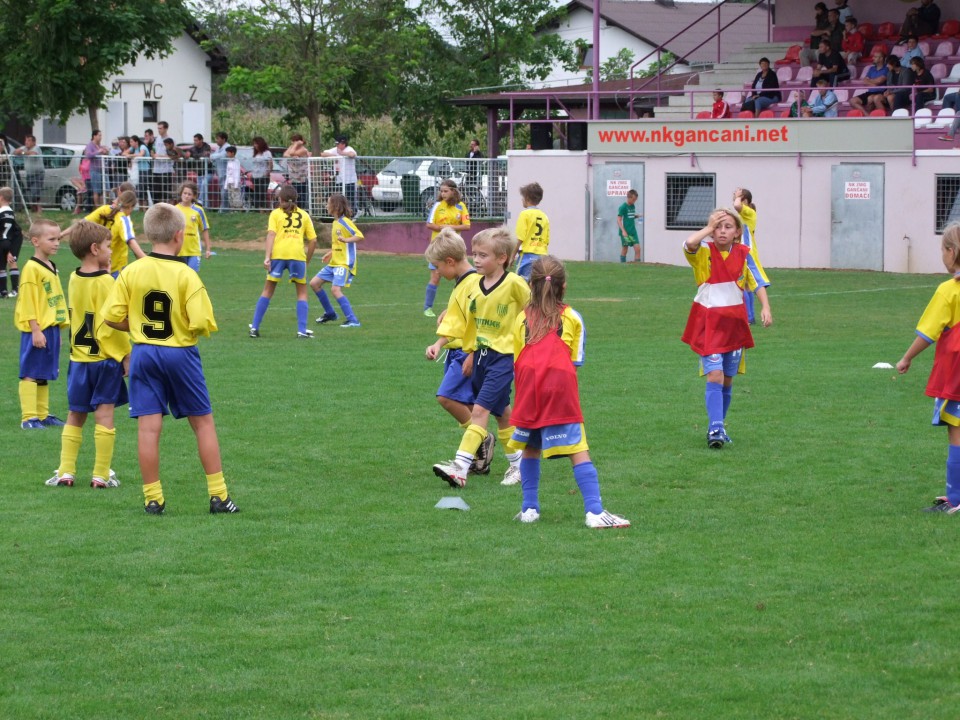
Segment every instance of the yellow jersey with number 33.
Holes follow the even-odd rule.
[[[317,238],[311,217],[303,210],[296,206],[289,214],[281,208],[274,209],[270,215],[268,223],[268,232],[275,233],[271,259],[306,261],[304,244]]]

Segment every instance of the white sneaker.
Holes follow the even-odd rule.
[[[512,465],[508,467],[508,468],[500,485],[509,486],[520,484],[521,477],[519,468]]]
[[[452,487],[461,488],[465,487],[467,480],[467,471],[460,468],[455,461],[447,461],[447,462],[435,464],[433,467],[434,474],[448,482]]]
[[[111,474],[111,476],[106,480],[101,477],[93,476],[90,485],[91,487],[101,489],[119,487],[120,483],[116,478],[115,474]]]
[[[117,486],[119,485],[119,481],[117,476],[114,470],[110,468],[109,473],[109,478],[107,478],[111,481],[115,481]]]
[[[540,516],[539,512],[533,508],[528,508],[515,516],[514,519],[519,521],[522,523],[532,523],[538,521]]]
[[[598,514],[587,512],[585,524],[590,528],[595,529],[620,528],[630,527],[630,522],[626,519],[605,510]]]
[[[62,486],[71,487],[74,485],[75,477],[67,472],[61,476],[57,470],[52,477],[45,481],[45,485],[53,487]]]

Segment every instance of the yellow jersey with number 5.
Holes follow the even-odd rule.
[[[519,241],[521,252],[525,254],[547,254],[550,240],[550,223],[545,213],[536,206],[526,208],[519,214],[516,227],[516,234]]]

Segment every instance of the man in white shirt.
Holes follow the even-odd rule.
[[[356,162],[357,153],[348,143],[349,138],[345,135],[338,135],[335,147],[321,153],[321,157],[338,157],[336,172],[336,181],[338,188],[345,195],[353,210],[356,211],[356,185],[357,181]]]

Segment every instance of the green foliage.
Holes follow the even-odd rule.
[[[600,68],[600,80],[603,81],[628,79],[629,75],[629,70],[635,59],[634,53],[627,48],[621,48],[617,54],[602,62]],[[593,71],[592,66],[587,71],[587,81],[592,83]]]
[[[181,0],[128,0],[121,2],[100,3],[70,0],[32,0],[21,2],[3,0],[0,4],[4,24],[0,25],[0,62],[4,75],[0,88],[0,106],[26,121],[47,115],[64,122],[76,112],[104,107],[109,91],[103,83],[120,68],[140,57],[163,56],[171,50],[173,40],[187,29],[190,19]]]
[[[583,315],[588,331],[587,362],[578,374],[590,445],[606,506],[634,522],[628,531],[588,531],[568,461],[543,462],[539,524],[517,524],[520,490],[498,485],[506,464],[498,448],[491,476],[474,478],[458,493],[434,478],[429,466],[452,455],[462,434],[433,398],[442,370],[422,357],[437,328],[419,314],[426,274],[422,258],[371,256],[360,248],[360,273],[347,293],[364,326],[357,331],[318,326],[316,341],[296,341],[293,287],[282,282],[256,342],[245,331],[265,277],[260,253],[222,249],[202,267],[221,330],[200,343],[230,487],[241,514],[211,517],[193,435],[186,421],[165,420],[160,462],[169,513],[160,519],[143,516],[134,423],[118,408],[115,467],[123,484],[115,490],[43,487],[58,462],[60,433],[17,430],[17,333],[12,331],[13,301],[0,301],[0,412],[4,425],[0,634],[0,717],[30,720],[89,718],[404,719],[572,718],[949,720],[957,715],[960,650],[947,627],[956,605],[956,518],[918,512],[942,491],[946,432],[929,428],[930,402],[922,393],[934,350],[921,354],[906,377],[869,367],[901,355],[939,278],[883,273],[775,270],[771,294],[775,325],[755,331],[757,343],[734,387],[728,427],[736,443],[716,453],[706,450],[703,388],[694,355],[679,340],[694,289],[689,268],[568,262],[567,300]],[[60,380],[51,384],[51,410],[65,414],[66,353]],[[89,419],[80,456],[81,482],[91,470],[94,435]],[[439,497],[462,494],[471,511],[433,510]],[[65,279],[78,263],[62,246],[56,260]]]
[[[667,51],[662,53],[660,59],[653,62],[645,68],[635,73],[635,76],[643,78],[655,76],[675,62],[677,58],[671,52]]]

